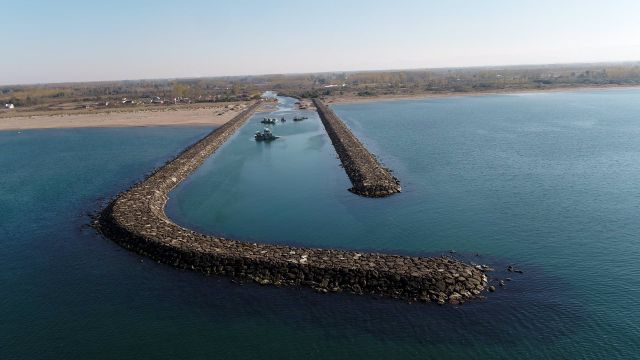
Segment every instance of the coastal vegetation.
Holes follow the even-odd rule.
[[[23,85],[10,85],[0,86],[0,104],[14,104],[15,109],[3,108],[0,114],[7,113],[87,110],[100,111],[122,108],[143,107],[167,107],[184,105],[253,100],[259,98],[264,91],[272,90],[292,96],[304,98],[323,97],[343,97],[404,96],[437,94],[499,92],[533,90],[566,89],[585,87],[640,86],[640,62],[621,63],[574,64],[523,66],[456,68],[375,71],[338,72],[307,74],[242,76],[183,79],[170,79]]]

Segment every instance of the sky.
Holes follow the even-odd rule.
[[[15,84],[239,75],[392,69],[622,61],[640,61],[640,1],[636,0],[448,0],[396,0],[392,1],[328,0],[317,1],[285,0],[233,0],[225,1],[175,0],[82,1],[60,0],[0,0],[0,85]]]

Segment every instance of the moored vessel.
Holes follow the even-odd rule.
[[[257,141],[271,141],[279,138],[279,136],[274,136],[270,129],[266,128],[261,132],[259,131],[255,133],[254,138]]]

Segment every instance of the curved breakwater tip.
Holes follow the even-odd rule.
[[[308,248],[247,242],[203,234],[181,227],[169,219],[164,212],[169,192],[197,168],[227,140],[253,113],[261,105],[258,101],[228,122],[215,130],[158,169],[144,180],[119,195],[103,210],[94,223],[95,227],[103,234],[123,247],[162,263],[207,274],[216,274],[250,280],[263,285],[285,285],[309,287],[319,292],[348,292],[356,294],[370,294],[414,301],[458,304],[481,296],[487,285],[487,278],[482,271],[466,263],[446,257],[418,257],[376,253],[366,253],[329,249]]]

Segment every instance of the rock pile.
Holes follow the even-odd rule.
[[[432,258],[295,247],[246,242],[201,234],[178,226],[167,217],[164,211],[169,191],[182,181],[225,142],[251,115],[260,104],[256,103],[230,121],[184,151],[144,180],[118,196],[101,214],[96,225],[101,232],[122,246],[154,260],[181,268],[196,270],[208,274],[220,274],[254,281],[260,284],[306,286],[321,292],[349,292],[359,294],[374,294],[414,301],[430,301],[457,304],[480,295],[487,285],[487,279],[481,271],[467,264],[445,257]]]
[[[319,99],[315,98],[313,100],[322,121],[347,174],[353,186],[350,190],[354,193],[362,196],[371,197],[383,197],[398,193],[402,190],[398,180],[390,174],[363,145],[333,111]]]

